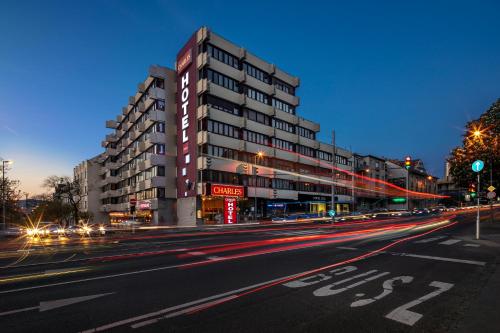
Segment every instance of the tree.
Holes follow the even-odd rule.
[[[53,175],[46,178],[43,182],[43,187],[53,190],[53,201],[59,201],[61,204],[70,206],[72,211],[72,218],[75,223],[78,223],[80,216],[79,205],[82,198],[82,190],[81,185],[78,179],[73,180],[66,176],[61,177]]]
[[[483,160],[485,164],[484,172],[480,172],[481,183],[490,185],[490,169],[492,170],[493,180],[493,186],[500,188],[500,173],[498,172],[500,165],[500,148],[499,144],[500,130],[500,99],[498,99],[490,108],[477,119],[470,121],[466,124],[466,132],[464,135],[462,147],[456,147],[452,152],[448,160],[450,164],[450,172],[457,185],[464,188],[477,181],[475,172],[472,171],[471,167],[473,162],[478,159]]]
[[[5,199],[5,216],[7,225],[8,224],[21,222],[23,216],[17,204],[21,197],[21,191],[18,189],[19,185],[19,181],[11,179],[7,176],[8,165],[5,168],[5,177],[2,177],[2,168],[0,168],[0,187],[1,191],[0,196],[0,219],[3,214],[3,203],[1,200]]]

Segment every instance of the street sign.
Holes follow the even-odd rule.
[[[487,198],[490,199],[494,199],[496,197],[496,193],[494,192],[490,192],[487,194]]]
[[[130,198],[129,202],[131,206],[135,206],[137,202],[137,199],[135,198]]]
[[[491,192],[495,191],[496,188],[495,187],[491,185],[492,186],[490,186],[487,188],[489,192]]]
[[[328,213],[329,217],[334,217],[336,214],[335,210],[329,210]]]
[[[481,160],[477,160],[472,163],[472,170],[475,172],[480,172],[484,167],[484,162]]]

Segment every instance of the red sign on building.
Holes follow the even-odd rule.
[[[224,200],[224,224],[232,224],[237,223],[237,199],[233,197],[225,197]]]
[[[196,37],[196,33],[181,50],[178,54],[176,70],[177,70],[177,171],[177,186],[178,198],[192,197],[196,195],[196,178],[197,172],[196,163],[197,159],[196,126],[196,107],[197,99],[196,92],[197,72],[195,60],[197,56]]]
[[[239,198],[243,198],[245,197],[244,192],[244,187],[242,186],[227,185],[217,184],[212,184],[211,187],[211,195],[214,196],[235,197]]]

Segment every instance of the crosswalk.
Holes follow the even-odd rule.
[[[480,244],[474,243],[466,243],[466,241],[459,239],[450,238],[445,240],[442,239],[447,238],[449,237],[447,236],[435,236],[433,237],[427,238],[419,240],[414,242],[416,244],[424,244],[431,243],[439,241],[441,241],[436,244],[447,246],[456,245],[468,247],[480,247]]]

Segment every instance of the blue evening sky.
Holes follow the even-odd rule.
[[[248,2],[228,1],[26,1],[3,1],[0,5],[0,157],[16,160],[10,174],[22,180],[22,188],[32,194],[42,192],[39,186],[43,177],[52,174],[71,174],[74,165],[101,152],[100,142],[108,131],[104,126],[105,120],[115,118],[146,74],[149,64],[173,65],[176,52],[196,29],[204,25],[264,59],[301,78],[299,115],[322,123],[320,139],[330,141],[330,130],[336,129],[338,144],[358,152],[403,159],[406,154],[423,159],[431,173],[442,175],[444,160],[451,148],[459,144],[463,126],[466,121],[477,117],[500,96],[500,1],[252,1]]]

